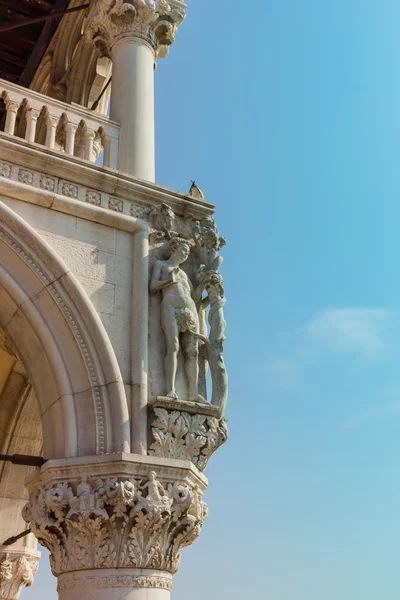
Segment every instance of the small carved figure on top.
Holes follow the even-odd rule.
[[[103,506],[103,501],[97,496],[99,496],[88,482],[88,475],[83,473],[81,482],[78,486],[76,496],[71,496],[69,500],[70,509],[65,518],[69,519],[74,515],[82,516],[83,519],[87,519],[93,515],[108,519],[107,513]]]
[[[162,204],[154,207],[149,214],[149,219],[150,225],[154,231],[150,234],[150,242],[155,243],[158,241],[169,240],[177,233],[173,231],[173,223],[175,219],[175,215],[171,208],[163,202]]]
[[[138,487],[143,490],[148,489],[146,498],[138,494],[138,501],[136,505],[133,509],[133,512],[139,512],[143,510],[153,515],[161,514],[163,512],[170,512],[173,500],[168,495],[161,483],[157,480],[155,471],[151,471],[149,474],[149,480],[144,484]]]
[[[196,303],[200,301],[204,287],[204,281],[194,290],[192,285],[186,273],[180,268],[181,264],[187,260],[190,250],[188,242],[181,238],[172,238],[165,247],[166,260],[157,260],[154,265],[150,287],[152,293],[162,292],[163,297],[161,305],[161,324],[166,340],[167,351],[165,359],[165,369],[167,396],[177,399],[176,384],[176,378],[178,354],[181,342],[185,358],[185,366],[188,385],[188,400],[206,402],[198,393],[198,379],[199,369],[197,360],[199,339],[206,341],[208,340],[199,333],[199,322]]]

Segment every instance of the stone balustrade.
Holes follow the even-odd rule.
[[[25,139],[29,143],[42,145],[49,149],[77,157],[91,162],[95,162],[104,149],[103,166],[118,169],[118,147],[120,126],[106,116],[75,104],[68,104],[0,79],[0,97],[4,104],[6,118],[0,119],[0,128],[5,134]]]

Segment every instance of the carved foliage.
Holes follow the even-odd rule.
[[[22,586],[28,587],[32,584],[38,568],[38,560],[32,556],[16,555],[12,556],[8,553],[2,553],[0,556],[0,599],[11,599],[18,598]]]
[[[200,469],[204,469],[210,456],[214,453],[216,449],[226,441],[228,433],[225,420],[199,414],[191,414],[179,411],[171,411],[161,408],[154,408],[155,418],[152,422],[152,432],[154,441],[150,447],[150,454],[160,457],[190,460]]]
[[[185,6],[182,2],[179,7],[176,1],[173,8],[167,0],[102,0],[95,4],[89,13],[87,21],[86,35],[93,39],[103,53],[108,54],[114,43],[121,38],[133,36],[145,39],[154,49],[156,56],[165,57],[168,52],[168,48],[174,41],[177,27],[185,18]]]
[[[149,480],[143,483],[133,479],[112,478],[89,481],[85,474],[80,483],[59,483],[46,490],[42,488],[31,493],[29,501],[22,514],[41,544],[50,549],[52,570],[55,575],[73,570],[100,568],[147,568],[175,572],[179,565],[181,548],[192,543],[199,533],[207,512],[200,495],[196,491],[178,483],[170,484],[165,488],[157,479],[155,473],[151,471]]]

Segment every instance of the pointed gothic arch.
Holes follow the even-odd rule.
[[[130,449],[128,407],[122,378],[112,346],[97,313],[77,280],[61,259],[33,228],[4,203],[0,201],[0,327],[9,338],[28,374],[39,406],[43,432],[44,454],[45,458],[58,458],[126,451]]]

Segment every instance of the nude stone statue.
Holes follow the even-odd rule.
[[[154,265],[150,287],[152,293],[162,292],[161,315],[161,324],[166,340],[167,351],[165,359],[165,372],[167,392],[166,396],[177,399],[176,384],[177,361],[179,349],[181,344],[185,357],[185,367],[188,385],[188,400],[206,402],[198,393],[198,377],[199,373],[198,360],[198,351],[199,339],[206,340],[199,332],[199,322],[196,304],[201,298],[204,287],[204,281],[194,290],[192,285],[186,273],[179,266],[188,259],[190,249],[188,243],[182,238],[172,238],[167,244],[165,250],[166,260],[157,260]]]

